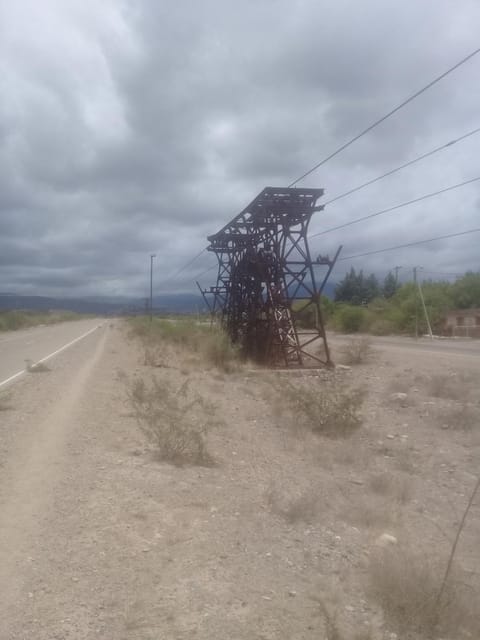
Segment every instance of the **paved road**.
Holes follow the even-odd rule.
[[[404,350],[406,353],[411,352],[426,353],[447,356],[454,355],[458,355],[475,358],[480,358],[480,340],[456,339],[440,339],[420,338],[416,340],[412,338],[402,337],[389,337],[367,336],[375,348],[386,351],[393,350]],[[337,334],[328,337],[330,342],[340,344],[352,339],[352,336],[342,336]]]
[[[74,321],[45,326],[40,326],[28,329],[2,333],[0,335],[0,389],[21,376],[26,367],[26,362],[30,361],[34,363],[50,357],[59,350],[80,338],[91,331],[95,331],[97,327],[101,325],[103,321],[97,318]]]

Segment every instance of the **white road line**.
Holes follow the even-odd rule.
[[[41,363],[46,361],[52,358],[56,355],[68,348],[77,342],[88,336],[99,328],[103,326],[103,323],[91,329],[85,333],[66,344],[61,347],[43,358],[39,360],[35,364]],[[0,387],[5,385],[26,373],[27,369],[24,369],[4,380],[0,382]]]

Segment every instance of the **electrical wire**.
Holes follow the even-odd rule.
[[[470,234],[480,232],[480,227],[460,232],[439,236],[432,238],[415,241],[390,247],[386,248],[338,258],[337,261],[344,261],[391,251],[403,248],[411,247],[436,241]]]
[[[480,180],[480,176],[455,184],[437,191],[429,193],[411,200],[399,204],[379,211],[350,221],[345,223],[316,233],[309,236],[310,239],[334,231],[350,226],[359,222],[367,220],[399,209],[427,199],[453,190]]]
[[[185,264],[179,268],[176,272],[164,280],[172,281],[171,280],[175,279],[192,264],[207,250],[207,247],[205,247]]]
[[[353,188],[325,202],[323,206],[327,206],[339,200],[379,181],[403,169],[412,165],[460,142],[480,132],[480,127],[475,129],[432,150],[421,155],[375,178]]]
[[[289,185],[289,188],[294,186],[317,169],[379,125],[440,81],[472,58],[480,52],[480,47],[469,54],[419,90],[410,96],[394,108],[344,144],[309,170],[300,176]],[[479,128],[426,154],[380,176],[343,194],[342,194],[331,200],[325,204],[330,204],[334,201],[344,197],[369,185],[433,154],[479,131]],[[201,256],[206,250],[206,246],[190,260],[169,277],[164,281],[171,281],[175,279]],[[414,202],[412,201],[396,207],[405,206]],[[379,215],[388,211],[386,210],[370,216]],[[420,199],[433,196],[437,194],[430,194]],[[210,268],[198,276],[199,277],[212,269]],[[328,230],[314,236],[329,232]],[[341,228],[349,225],[343,225],[336,228]],[[357,222],[353,220],[350,224]]]
[[[422,94],[433,86],[472,58],[480,52],[480,47],[469,54],[419,90],[403,101],[393,109],[370,125],[365,129],[345,143],[292,182],[288,187],[293,187],[299,182],[325,164],[355,142],[375,128],[397,112]]]

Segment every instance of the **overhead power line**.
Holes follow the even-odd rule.
[[[356,192],[381,180],[399,171],[427,158],[468,138],[480,132],[480,127],[475,129],[432,150],[421,155],[377,177],[355,187],[331,199],[323,204],[326,206]]]
[[[172,280],[176,278],[200,257],[207,249],[205,246],[201,251],[196,254],[195,256],[182,266],[179,269],[166,279],[167,280]]]
[[[338,230],[369,219],[391,212],[410,205],[430,198],[453,190],[480,180],[480,176],[455,184],[437,191],[429,193],[411,200],[399,204],[379,211],[350,221],[311,235],[309,237],[311,238],[326,234],[330,232]]]
[[[215,264],[210,267],[206,269],[200,273],[195,276],[194,280],[196,280],[214,269],[218,268],[218,264]]]
[[[299,182],[325,164],[355,142],[375,128],[397,112],[422,94],[433,86],[472,58],[480,52],[479,47],[444,72],[398,105],[393,109],[370,125],[365,129],[345,143],[325,158],[319,162],[292,182],[288,187],[293,187]]]
[[[349,140],[340,147],[309,170],[300,176],[288,186],[292,187],[344,150],[419,96],[472,58],[480,52],[480,48],[477,48],[444,72],[398,105],[358,134]],[[330,204],[334,201],[361,189],[389,175],[421,160],[478,132],[479,128],[424,155],[407,163],[345,193],[340,195],[325,204]],[[206,250],[206,246],[189,261],[178,269],[174,274],[164,280],[164,282],[175,279],[201,256]],[[400,205],[405,206],[412,203],[414,201]]]
[[[470,234],[480,232],[480,227],[460,232],[439,236],[432,238],[415,241],[386,248],[362,253],[339,258],[337,261],[344,261],[381,253],[428,243],[436,241]]]

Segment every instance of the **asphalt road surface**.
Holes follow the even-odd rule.
[[[0,388],[7,386],[23,375],[28,364],[47,360],[85,336],[90,332],[94,332],[102,324],[102,320],[98,319],[87,319],[51,325],[46,325],[18,331],[7,332],[0,334]]]
[[[416,340],[414,338],[391,336],[386,337],[372,336],[365,336],[371,342],[372,346],[381,351],[390,352],[395,352],[402,351],[406,353],[410,353],[449,357],[452,356],[455,360],[457,356],[468,359],[472,358],[476,359],[480,358],[480,340],[448,338],[437,338],[431,339],[426,337],[422,337]],[[337,344],[341,345],[346,343],[353,338],[353,336],[333,335],[329,337],[329,342],[333,345]]]

